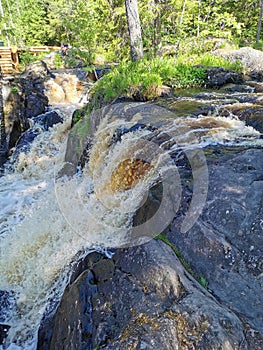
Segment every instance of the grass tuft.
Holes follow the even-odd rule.
[[[91,91],[92,97],[91,107],[100,107],[105,104],[110,102],[119,97],[124,96],[139,101],[149,101],[161,96],[164,85],[174,89],[178,89],[203,86],[205,80],[207,75],[206,71],[208,67],[218,66],[240,72],[242,68],[239,62],[233,63],[223,58],[206,53],[201,55],[193,55],[190,57],[181,56],[176,59],[164,57],[155,58],[151,60],[144,59],[134,62],[124,62],[115,67],[111,70],[102,78],[94,84],[93,90]]]

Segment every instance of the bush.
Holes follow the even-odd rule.
[[[135,100],[148,101],[160,96],[163,84],[173,88],[183,88],[196,86],[200,86],[206,77],[206,73],[202,67],[194,67],[189,64],[175,64],[174,59],[164,58],[156,58],[152,60],[146,60],[146,59],[135,62],[122,63],[117,67],[114,68],[94,85],[93,92],[93,105],[100,106],[101,104],[109,102],[118,97],[123,96],[134,98]]]
[[[202,86],[207,76],[206,69],[213,67],[221,67],[239,72],[243,69],[239,62],[233,63],[228,60],[214,55],[207,53],[201,55],[181,56],[175,59],[165,57],[157,58],[150,60],[145,59],[134,62],[125,62],[114,68],[94,85],[92,93],[92,99],[90,108],[99,107],[106,103],[113,101],[117,97],[123,96],[134,99],[138,101],[146,101],[154,99],[160,96],[162,91],[163,84],[173,89],[178,89]]]
[[[19,62],[20,68],[24,69],[28,64],[35,62],[42,59],[46,56],[46,53],[40,53],[36,55],[32,55],[29,51],[24,51],[19,54],[19,56],[20,64]]]

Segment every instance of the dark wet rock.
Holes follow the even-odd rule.
[[[3,344],[4,340],[7,336],[8,335],[8,331],[10,327],[9,325],[1,324],[0,325],[0,345]]]
[[[249,349],[260,350],[263,345],[263,320],[261,308],[263,301],[262,287],[263,285],[262,254],[263,238],[262,234],[263,196],[263,178],[262,174],[263,166],[262,149],[251,149],[245,150],[217,148],[213,149],[207,149],[206,154],[209,172],[209,188],[207,200],[202,215],[187,233],[182,233],[182,216],[178,216],[171,224],[168,235],[169,241],[173,243],[181,253],[183,257],[190,265],[194,272],[205,277],[208,283],[209,288],[218,300],[235,312],[243,320],[244,328],[248,327],[258,338],[254,343],[252,336],[247,335],[250,344]]]
[[[146,244],[137,247],[118,250],[111,260],[102,255],[90,264],[89,269],[82,273],[78,279],[67,288],[55,317],[54,329],[48,348],[44,344],[40,334],[38,349],[98,349],[177,349],[188,349],[193,348],[202,350],[219,349],[248,349],[241,322],[236,315],[225,307],[220,305],[217,300],[195,281],[183,267],[171,248],[160,241],[153,240]]]
[[[25,99],[25,117],[28,118],[34,117],[44,112],[46,108],[48,105],[48,100],[46,96],[45,96],[41,93],[33,91],[28,94],[27,95]]]
[[[1,346],[4,342],[4,341],[8,334],[8,330],[10,329],[10,325],[4,323],[3,321],[4,319],[2,311],[8,309],[8,307],[11,307],[14,301],[12,292],[8,293],[10,292],[0,290],[0,344]]]
[[[56,124],[64,122],[62,118],[59,113],[54,110],[43,114],[36,117],[32,118],[34,125],[30,128],[21,134],[21,135],[17,141],[15,146],[12,150],[12,158],[11,163],[15,162],[21,152],[25,152],[25,153],[29,152],[31,145],[33,141],[41,132],[48,131],[48,129]]]
[[[208,88],[218,88],[230,83],[237,84],[239,84],[243,82],[243,74],[239,73],[219,67],[212,67],[206,70],[207,76],[205,80],[204,85]]]
[[[33,140],[38,136],[41,131],[41,128],[34,128],[33,130],[31,129],[28,130],[23,133],[18,141],[16,146],[15,149],[15,153],[16,155],[22,151],[24,152],[28,152],[30,148],[30,146]],[[15,154],[14,157],[15,158],[16,158]]]
[[[34,122],[35,123],[43,127],[43,128],[46,132],[48,129],[56,124],[61,123],[63,123],[63,119],[59,113],[55,110],[54,110],[41,114],[36,117],[32,118]]]
[[[150,131],[154,131],[156,129],[150,125],[146,125],[142,123],[137,123],[131,127],[128,128],[124,126],[119,127],[114,134],[112,138],[111,144],[113,144],[121,141],[121,137],[126,134],[130,132],[134,132],[138,130],[142,130],[145,129]]]
[[[255,129],[262,133],[263,133],[263,108],[260,106],[252,106],[251,108],[239,109],[234,109],[233,108],[232,113],[238,116],[240,120],[245,121],[246,125],[251,126]]]
[[[263,93],[263,84],[259,82],[253,81],[247,81],[247,84],[252,87],[254,92],[257,93]]]
[[[36,116],[45,112],[46,108],[48,105],[48,100],[44,92],[44,80],[49,72],[46,66],[43,62],[38,62],[28,66],[18,79],[17,77],[11,82],[7,84],[6,89],[9,91],[4,102],[5,118],[5,129],[7,142],[6,147],[7,152],[14,147],[22,133],[29,129],[30,124],[28,119]]]
[[[224,86],[220,89],[220,91],[230,93],[250,93],[255,91],[254,87],[250,86],[252,85],[240,84],[228,84]]]
[[[91,299],[90,300],[91,294],[95,294],[97,290],[94,281],[94,275],[92,270],[99,262],[100,266],[106,257],[100,253],[94,252],[89,254],[86,258],[80,260],[75,263],[72,269],[70,284],[66,290],[64,300],[68,301],[71,297],[73,301],[66,305],[63,300],[61,303],[60,310],[58,311],[59,315],[57,317],[56,310],[59,305],[53,305],[45,314],[39,329],[37,349],[40,350],[51,350],[51,340],[53,343],[53,348],[61,349],[60,344],[56,343],[57,340],[53,336],[54,332],[59,332],[59,337],[64,335],[59,330],[65,331],[63,323],[67,324],[71,324],[72,329],[68,329],[72,336],[72,341],[78,344],[79,341],[82,342],[82,327],[79,326],[78,321],[85,319],[88,330],[87,335],[89,340],[91,331],[90,330],[92,323],[91,312],[92,308],[90,303]],[[78,316],[71,322],[71,315],[76,316],[78,313]],[[68,348],[76,349],[72,343]],[[87,343],[85,349],[91,349]],[[65,323],[64,317],[68,318]],[[87,284],[89,287],[86,291]],[[64,310],[64,305],[67,310]],[[88,311],[87,308],[87,302],[88,304]],[[85,314],[88,312],[87,317]]]
[[[263,133],[263,107],[259,105],[243,105],[245,106],[233,104],[233,106],[227,106],[227,108],[222,107],[222,110],[220,110],[220,115],[225,116],[233,115],[237,116],[240,120],[244,121],[247,126],[250,126],[261,133]]]

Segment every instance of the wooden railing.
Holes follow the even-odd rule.
[[[19,53],[22,52],[28,52],[33,55],[35,56],[39,54],[40,53],[47,53],[52,51],[56,51],[60,50],[60,47],[56,46],[33,46],[29,48],[25,48],[9,47],[0,46],[0,64],[1,72],[4,76],[13,74],[14,72],[19,70]]]

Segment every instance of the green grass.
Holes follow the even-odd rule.
[[[199,65],[200,65],[205,68],[214,67],[220,67],[238,72],[242,72],[243,68],[240,62],[239,61],[233,62],[229,60],[222,57],[213,55],[209,53],[204,53],[200,55],[185,56],[181,56],[179,57],[177,62],[183,62],[194,65],[194,66]]]
[[[239,62],[233,63],[223,58],[206,53],[199,55],[193,55],[189,57],[181,56],[176,59],[164,57],[159,58],[155,58],[151,60],[145,59],[134,62],[124,62],[113,68],[102,78],[94,85],[92,92],[92,99],[91,108],[96,107],[100,107],[105,104],[111,102],[118,97],[123,96],[139,101],[147,101],[152,100],[160,96],[164,85],[168,86],[172,89],[182,89],[202,86],[207,76],[206,71],[208,67],[218,66],[224,68],[240,72],[242,68]]]
[[[206,74],[202,67],[193,67],[193,65],[181,63],[176,65],[173,59],[165,58],[156,58],[152,60],[146,60],[146,59],[135,62],[126,62],[121,64],[114,68],[94,85],[93,92],[93,102],[96,106],[100,102],[107,103],[118,97],[123,96],[134,98],[135,100],[146,101],[151,100],[159,96],[160,96],[163,84],[173,88],[184,88],[196,86],[200,86],[205,78]]]

